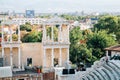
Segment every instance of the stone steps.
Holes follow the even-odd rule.
[[[94,63],[94,66],[93,64],[91,68],[87,68],[86,71],[86,73],[79,79],[82,80],[120,80],[120,61],[118,60],[110,60],[110,61],[106,63],[107,62],[102,63],[102,64],[101,66],[101,62],[98,61]]]

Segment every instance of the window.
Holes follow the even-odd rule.
[[[27,58],[27,66],[32,66],[32,58]]]
[[[58,58],[54,58],[54,66],[57,66],[58,64]]]

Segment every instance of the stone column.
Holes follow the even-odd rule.
[[[13,69],[13,56],[12,51],[12,47],[10,47],[10,64]]]
[[[67,60],[69,63],[69,46],[67,49]]]
[[[43,51],[43,67],[46,67],[46,48],[44,48]]]
[[[21,50],[19,46],[18,49],[18,68],[21,69]]]
[[[60,41],[62,41],[62,23],[60,26]]]
[[[106,57],[108,57],[108,50],[106,50]]]
[[[12,44],[12,30],[11,26],[9,26],[10,30],[10,41]]]
[[[44,25],[44,31],[45,29],[44,33],[45,31],[44,35],[46,41],[47,38],[45,37],[47,36],[46,25]]]
[[[52,48],[51,59],[51,66],[54,67],[54,48]]]
[[[60,49],[59,47],[59,66],[62,66],[62,52],[61,54],[62,50],[61,47]]]
[[[45,42],[46,38],[46,27],[44,23],[43,26],[43,33],[42,42]]]

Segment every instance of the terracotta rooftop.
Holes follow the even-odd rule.
[[[119,51],[120,53],[120,44],[106,48],[104,49],[106,50],[115,51]]]

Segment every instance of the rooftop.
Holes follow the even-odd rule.
[[[120,44],[117,45],[105,48],[105,50],[116,51],[120,52]]]

